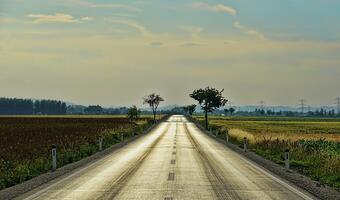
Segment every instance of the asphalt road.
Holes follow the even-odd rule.
[[[121,148],[116,150],[111,154],[93,163],[87,165],[69,174],[42,186],[18,198],[19,199],[141,199],[149,200],[154,199],[160,200],[185,199],[257,199],[261,200],[270,199],[314,199],[309,194],[272,175],[260,167],[244,158],[203,133],[192,123],[188,122],[183,116],[172,116],[168,121],[160,124],[156,129]]]

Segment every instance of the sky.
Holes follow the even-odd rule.
[[[297,105],[299,99],[305,99],[308,105],[333,105],[340,92],[340,0],[234,0],[206,1],[176,0],[126,0],[122,1],[104,0],[0,0],[0,96],[12,97],[60,99],[84,105],[97,104],[106,106],[141,105],[143,96],[155,92],[164,97],[166,105],[195,103],[188,95],[195,89],[208,86],[224,89],[224,95],[235,105],[256,105],[262,100],[269,105]]]

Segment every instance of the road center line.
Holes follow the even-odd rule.
[[[175,178],[175,173],[171,172],[170,172],[168,176],[168,180],[171,181],[173,181]]]

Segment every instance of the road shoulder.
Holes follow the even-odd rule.
[[[90,156],[76,162],[69,164],[57,169],[55,172],[49,172],[41,175],[22,183],[0,191],[0,199],[13,199],[17,197],[33,190],[56,179],[61,178],[68,175],[77,170],[89,164],[97,161],[112,153],[116,150],[136,140],[141,137],[145,136],[145,135],[153,130],[162,122],[166,121],[168,117],[164,117],[164,118],[154,125],[152,126],[141,134],[126,140],[120,143],[118,143],[100,152],[98,152]]]
[[[262,157],[251,151],[245,152],[238,146],[231,143],[228,143],[224,140],[215,137],[206,130],[199,124],[188,118],[188,120],[195,124],[202,132],[214,139],[218,141],[239,154],[250,161],[258,165],[268,172],[281,178],[296,186],[301,189],[306,191],[318,198],[326,200],[340,200],[340,193],[332,188],[327,186],[321,185],[317,182],[310,179],[310,178],[296,172],[292,170],[288,171],[283,167],[273,162]]]

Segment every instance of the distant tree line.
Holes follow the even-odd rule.
[[[35,103],[34,104],[33,111],[34,109],[34,114],[53,115],[62,115],[66,114],[67,110],[67,108],[66,103],[60,101],[52,100],[37,100],[33,102]]]
[[[101,106],[97,105],[92,105],[88,106],[88,107],[84,109],[85,114],[92,114],[96,115],[103,114],[103,108]]]
[[[336,117],[340,115],[336,113],[335,110],[327,110],[320,108],[322,109],[320,109],[313,111],[309,111],[305,113],[290,111],[283,111],[281,110],[276,112],[270,109],[266,110],[262,109],[257,109],[252,113],[258,116],[298,116],[317,117]]]
[[[0,115],[31,115],[35,114],[54,115],[61,115],[66,114],[67,110],[66,103],[60,101],[52,100],[34,100],[28,99],[6,98],[0,98]]]
[[[4,98],[0,98],[0,115],[30,115],[34,113],[34,106],[33,101],[28,99]]]
[[[330,110],[327,110],[322,108],[314,111],[310,111],[302,113],[301,112],[293,111],[282,110],[278,111],[274,111],[270,109],[267,110],[263,109],[256,109],[253,111],[236,110],[236,108],[231,108],[227,109],[221,110],[216,110],[212,113],[215,115],[224,115],[229,116],[233,115],[238,116],[274,116],[293,117],[297,117],[301,116],[310,117],[340,117],[340,113],[339,115],[334,109]]]
[[[76,114],[80,115],[84,114],[89,115],[93,114],[98,115],[126,115],[128,112],[129,108],[125,107],[113,108],[104,108],[98,105],[90,105],[86,107],[87,106],[77,105],[69,105],[67,108],[67,114]]]
[[[131,114],[131,107],[104,108],[98,105],[82,106],[84,105],[69,105],[67,106],[65,102],[53,100],[34,100],[30,99],[8,98],[1,97],[0,100],[0,115],[61,115],[68,114],[91,115],[95,114],[98,115],[124,115]],[[213,109],[211,113],[213,115],[238,116],[277,116],[296,117],[300,116],[313,117],[340,117],[339,113],[333,109],[326,109],[322,108],[302,113],[303,112],[285,110],[275,111],[271,109],[257,109],[250,111],[240,110],[236,107],[231,107],[227,108],[221,106],[221,108]],[[206,114],[202,106],[197,106],[193,104],[181,107],[183,106],[177,106],[171,109],[161,110],[157,111],[158,114],[181,114],[185,115],[200,114]],[[151,108],[154,105],[157,110],[158,105],[163,99],[153,94],[142,100],[149,100],[158,101],[154,104],[151,104]],[[156,111],[151,109],[150,110],[138,110],[138,114],[150,114],[154,115]],[[213,96],[219,95],[221,94],[216,91]],[[204,89],[210,91],[211,88]],[[146,103],[150,105],[147,101]]]

